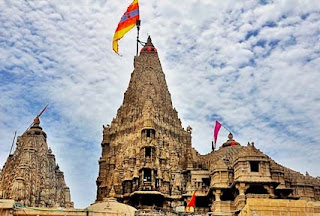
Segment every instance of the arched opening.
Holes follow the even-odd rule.
[[[127,193],[131,193],[132,191],[132,182],[130,181],[125,181],[122,183],[123,189],[123,194]]]
[[[147,128],[149,129],[143,129],[141,132],[141,134],[143,138],[149,138],[154,139],[155,137],[155,130],[151,128]]]
[[[266,190],[263,186],[259,185],[252,185],[246,190],[245,194],[269,194],[267,190],[267,188]]]
[[[234,201],[235,197],[234,191],[230,189],[226,189],[222,191],[221,200],[222,201]]]
[[[250,168],[251,172],[259,172],[259,161],[250,161]]]
[[[146,147],[145,150],[145,157],[151,157],[151,147]]]
[[[144,169],[144,173],[143,180],[145,182],[151,182],[151,169]]]

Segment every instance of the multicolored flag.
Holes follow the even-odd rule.
[[[219,131],[222,125],[217,121],[216,122],[214,130],[214,140],[215,146],[216,148],[216,143]]]
[[[187,205],[187,207],[195,207],[196,198],[195,191],[194,191],[192,196],[190,200]]]
[[[130,30],[136,25],[137,20],[139,20],[139,7],[138,0],[133,0],[133,1],[127,9],[127,10],[123,15],[120,21],[114,34],[113,41],[113,50],[118,54],[119,54],[118,49],[118,40],[119,40]]]

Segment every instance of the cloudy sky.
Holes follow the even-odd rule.
[[[318,0],[285,0],[281,1],[255,0],[240,1],[234,0],[178,0],[172,1],[140,0],[141,40],[145,40],[150,34],[158,51],[174,105],[178,111],[184,127],[190,125],[193,129],[193,146],[202,154],[210,152],[214,121],[218,120],[233,132],[235,139],[245,146],[248,141],[254,141],[256,146],[279,163],[302,173],[308,172],[314,176],[319,176],[320,152],[320,53],[320,4]],[[0,168],[4,163],[9,153],[15,129],[20,136],[47,102],[50,106],[41,118],[41,124],[48,136],[48,144],[52,149],[68,184],[76,207],[83,208],[94,202],[96,193],[95,181],[98,175],[98,160],[101,154],[102,125],[110,123],[122,101],[133,67],[136,30],[129,32],[119,43],[120,57],[113,52],[111,47],[114,30],[131,0],[70,0],[32,1],[0,0]],[[227,139],[228,132],[222,129],[218,139],[219,146]]]

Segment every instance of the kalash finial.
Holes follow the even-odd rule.
[[[233,139],[233,134],[230,132],[228,136],[228,140],[224,143],[223,143],[222,147],[232,146],[239,145],[241,145]]]
[[[40,126],[40,117],[46,109],[48,107],[48,103],[41,111],[34,119],[33,122],[29,127],[30,128],[38,128],[42,129]]]
[[[39,116],[36,116],[33,121],[33,123],[32,127],[39,127],[40,123],[40,119]]]
[[[154,46],[151,39],[150,35],[149,34],[147,41],[142,49],[141,48],[140,54],[145,53],[157,53],[157,50]]]
[[[150,35],[149,35],[147,39],[147,41],[146,45],[153,46],[152,41]]]

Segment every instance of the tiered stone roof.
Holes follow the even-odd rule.
[[[255,147],[254,142],[243,147],[229,133],[228,140],[217,150],[205,155],[200,155],[191,145],[191,134],[192,130],[190,126],[185,130],[182,126],[176,110],[172,106],[171,98],[160,63],[157,50],[149,37],[147,42],[141,50],[140,55],[134,58],[134,67],[128,88],[124,95],[124,100],[111,124],[104,127],[102,144],[102,153],[99,163],[99,175],[97,179],[97,201],[101,201],[106,197],[114,197],[119,200],[139,208],[152,208],[156,206],[168,209],[185,206],[195,190],[197,198],[196,204],[198,213],[212,211],[217,215],[233,215],[245,205],[246,199],[250,197],[259,198],[303,199],[312,201],[320,199],[319,179],[303,175],[278,164],[265,154]]]
[[[110,197],[110,192],[115,191],[115,197],[127,200],[129,202],[134,202],[132,197],[137,195],[148,194],[159,195],[163,199],[176,195],[181,196],[182,180],[182,171],[187,169],[188,164],[191,160],[191,127],[186,130],[182,127],[176,110],[172,105],[171,96],[168,89],[163,71],[159,60],[157,51],[152,43],[150,36],[147,42],[139,55],[134,58],[134,67],[128,88],[124,94],[124,98],[123,103],[118,110],[116,117],[112,120],[111,125],[104,126],[102,144],[102,155],[99,161],[99,176],[97,180],[98,191],[97,196],[97,200],[101,200],[105,197]],[[174,185],[174,189],[170,190],[172,185]]]
[[[12,199],[25,206],[38,207],[74,207],[70,197],[70,191],[65,182],[63,173],[59,168],[55,160],[55,156],[52,151],[48,146],[46,140],[47,136],[40,126],[40,121],[37,116],[34,121],[32,126],[21,136],[17,140],[17,146],[13,154],[9,156],[0,174],[0,197],[3,199]]]

